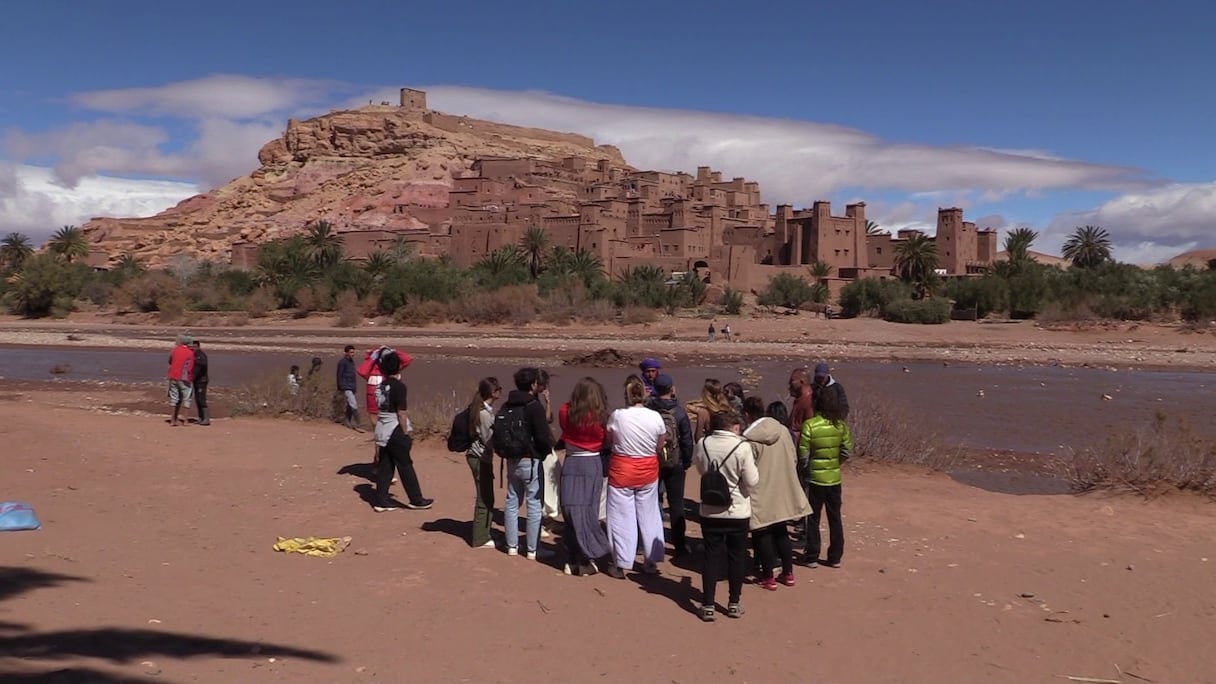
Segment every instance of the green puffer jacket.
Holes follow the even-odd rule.
[[[800,434],[798,453],[799,457],[799,470],[806,478],[806,469],[809,464],[809,481],[814,484],[824,486],[832,486],[841,484],[841,466],[839,457],[842,444],[851,451],[853,447],[851,432],[846,422],[834,424],[821,415],[817,415],[804,422]]]

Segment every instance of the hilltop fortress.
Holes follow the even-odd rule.
[[[498,124],[428,110],[425,92],[402,87],[398,106],[385,103],[289,123],[284,136],[265,145],[259,153],[260,169],[221,188],[186,200],[157,216],[143,219],[94,219],[83,227],[94,247],[90,259],[99,267],[129,252],[159,266],[185,255],[229,261],[236,267],[253,267],[261,243],[301,232],[313,221],[327,220],[344,236],[348,258],[359,260],[404,238],[423,256],[449,255],[458,265],[469,266],[501,246],[519,243],[527,229],[539,226],[549,234],[551,243],[596,254],[610,275],[639,264],[657,265],[669,271],[694,271],[714,283],[746,290],[762,289],[771,277],[784,271],[805,277],[808,265],[820,260],[833,266],[833,285],[859,277],[889,275],[897,245],[911,233],[866,235],[865,203],[850,204],[839,217],[825,200],[807,210],[779,204],[773,212],[761,199],[760,184],[702,166],[695,173],[637,170],[627,164],[617,150],[580,135]],[[996,233],[963,220],[961,208],[939,209],[936,239],[941,269],[954,276],[983,271],[996,257]]]

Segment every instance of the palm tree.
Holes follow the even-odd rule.
[[[123,255],[116,264],[114,270],[126,276],[135,276],[146,272],[146,268],[142,262],[133,254],[128,252]]]
[[[414,244],[403,236],[397,238],[389,250],[389,255],[398,263],[406,261],[413,257],[415,251]]]
[[[873,236],[885,234],[885,231],[875,221],[866,219],[865,227],[867,236]]]
[[[913,286],[916,298],[924,298],[929,292],[929,286],[939,262],[939,258],[935,242],[923,233],[914,233],[896,246],[894,263],[896,272],[900,278]]]
[[[521,240],[520,246],[527,259],[529,270],[533,279],[537,277],[543,265],[544,255],[548,249],[550,241],[548,235],[543,228],[533,226],[528,229]]]
[[[76,258],[88,257],[89,249],[86,238],[80,228],[68,225],[63,227],[55,233],[49,242],[49,248],[52,253],[70,263]]]
[[[342,260],[344,249],[344,238],[333,230],[333,226],[329,222],[322,220],[309,226],[305,238],[311,258],[323,269],[329,269]]]
[[[1064,244],[1063,249],[1063,256],[1071,261],[1074,266],[1081,268],[1091,268],[1111,260],[1111,242],[1108,232],[1102,227],[1087,225],[1077,228]]]
[[[516,245],[505,245],[484,256],[475,264],[474,268],[483,271],[487,275],[497,277],[508,273],[524,264],[525,256]]]
[[[1028,252],[1030,247],[1038,236],[1038,232],[1028,227],[1020,227],[1011,231],[1006,235],[1003,246],[1011,263],[1022,263],[1030,259]]]
[[[818,260],[809,265],[808,271],[816,284],[823,284],[826,279],[832,276],[834,268],[829,262]]]
[[[17,232],[13,232],[6,235],[0,243],[0,264],[16,270],[35,252],[28,236]]]
[[[572,272],[582,276],[585,282],[589,282],[604,275],[604,270],[603,263],[599,256],[585,249],[579,249],[574,254],[571,260],[570,267]]]
[[[368,256],[361,268],[375,280],[383,278],[386,273],[399,263],[398,260],[392,252],[380,250],[367,255]]]

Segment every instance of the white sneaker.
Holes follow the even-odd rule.
[[[552,534],[547,529],[542,526],[540,532],[540,537],[544,539],[548,539],[552,537]]]
[[[489,549],[496,548],[496,543],[492,540],[491,540],[475,548],[485,549]]]
[[[518,556],[518,548],[516,547],[508,547],[507,551],[507,555],[512,556]]]
[[[563,574],[568,576],[573,575],[572,567],[569,563],[565,563],[563,570]]]
[[[528,552],[526,555],[527,560],[531,560],[533,561],[537,559],[537,553],[533,551],[534,552]]]

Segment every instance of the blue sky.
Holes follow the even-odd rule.
[[[1188,248],[1216,246],[1216,88],[1207,85],[1216,66],[1216,5],[1184,1],[1072,0],[1065,2],[643,2],[415,3],[387,2],[209,2],[204,5],[161,2],[86,3],[45,0],[6,5],[0,36],[0,195],[0,228],[43,237],[60,224],[106,213],[148,213],[255,168],[257,147],[281,132],[287,116],[307,116],[373,99],[388,99],[399,85],[427,87],[435,109],[583,132],[620,146],[634,165],[690,170],[699,163],[758,179],[770,203],[867,200],[872,217],[893,228],[930,222],[938,206],[961,205],[970,218],[1001,229],[1027,224],[1043,232],[1038,248],[1054,252],[1074,225],[1097,222],[1112,232],[1121,258],[1140,262],[1164,259]]]

